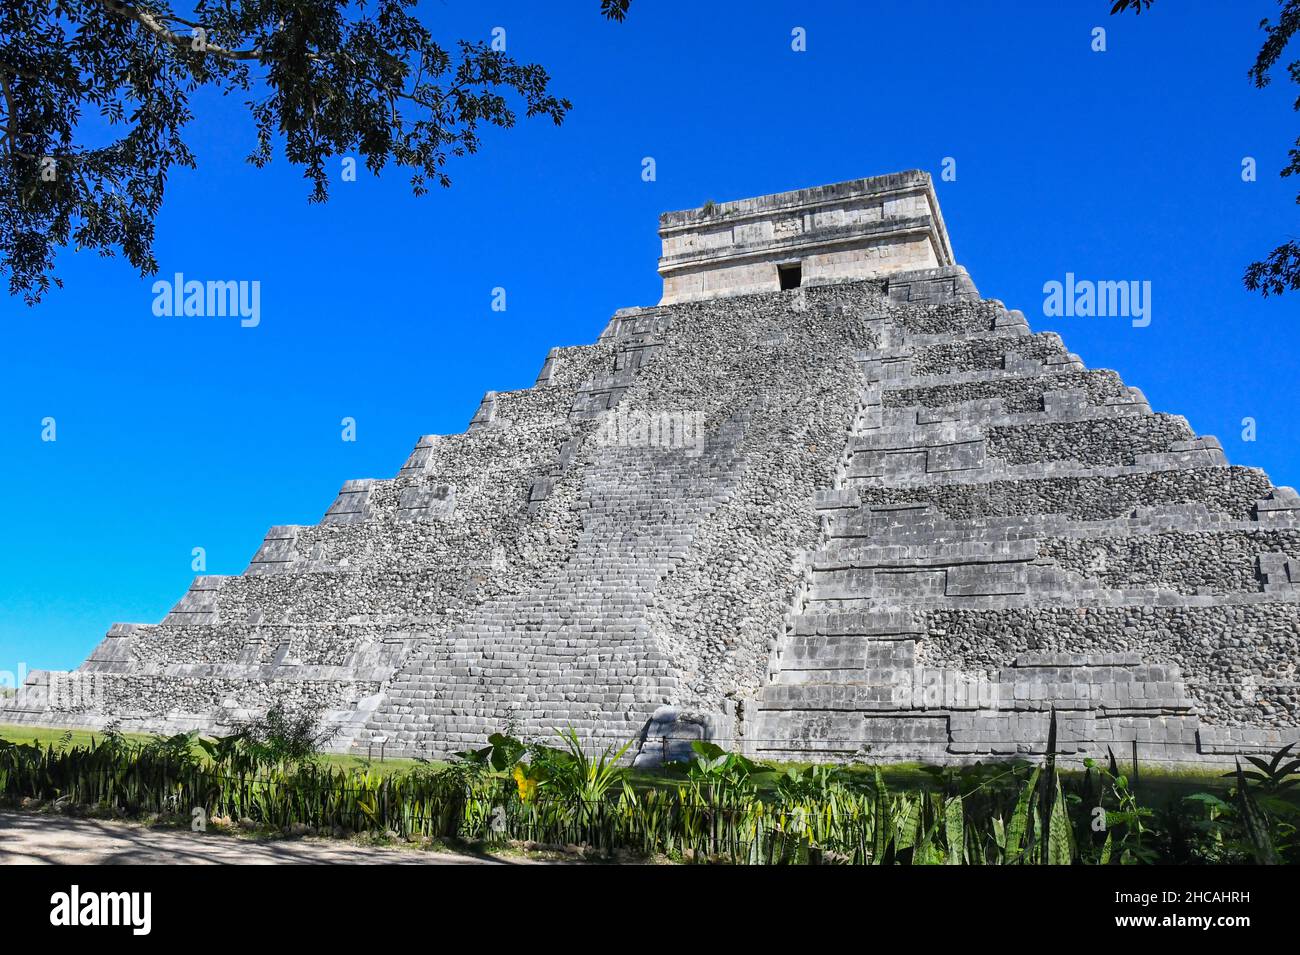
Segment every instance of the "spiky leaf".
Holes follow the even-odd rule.
[[[963,864],[965,847],[963,802],[960,796],[955,796],[948,801],[945,810],[945,833],[948,847],[947,864]]]

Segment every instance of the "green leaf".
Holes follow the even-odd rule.
[[[1048,831],[1046,863],[1053,865],[1071,865],[1073,853],[1073,834],[1067,814],[1059,777],[1056,777],[1055,798],[1052,805]]]
[[[963,864],[965,851],[963,803],[960,796],[955,796],[948,801],[945,810],[945,832],[948,848],[947,864]]]
[[[1264,773],[1266,777],[1271,774],[1272,766],[1269,762],[1257,756],[1247,755],[1246,759]]]
[[[920,819],[920,802],[914,802],[907,794],[901,797],[901,808],[895,818],[894,842],[897,849],[902,850],[914,846],[917,840],[917,832]]]
[[[1216,795],[1208,793],[1196,793],[1183,797],[1184,801],[1198,802],[1217,809],[1223,810],[1227,810],[1231,808],[1229,804]]]
[[[1280,775],[1285,775],[1285,773],[1278,773],[1278,768],[1283,759],[1287,756],[1288,752],[1297,744],[1293,742],[1282,748],[1275,753],[1271,761],[1269,769],[1270,774],[1275,776]]]
[[[1263,865],[1275,865],[1280,863],[1268,830],[1268,822],[1250,794],[1245,776],[1238,760],[1237,767],[1237,802],[1253,854],[1257,863]]]
[[[873,863],[878,865],[883,864],[894,826],[890,809],[888,793],[880,770],[877,766],[874,772],[875,796],[875,813],[873,839]]]
[[[694,740],[691,745],[692,751],[707,761],[715,760],[726,755],[726,751],[716,744],[705,740]]]
[[[1022,853],[1028,825],[1030,803],[1036,790],[1041,770],[1034,768],[1024,789],[1019,796],[1006,833],[1006,846],[1007,862],[1016,862]]]
[[[1296,759],[1279,770],[1274,773],[1275,778],[1283,778],[1293,774],[1300,770],[1300,759]]]

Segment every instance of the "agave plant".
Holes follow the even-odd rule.
[[[594,755],[589,754],[572,727],[555,731],[565,746],[563,750],[547,749],[542,760],[554,789],[579,805],[593,806],[599,803],[611,789],[625,778],[628,769],[619,763],[632,744],[631,740],[617,748],[611,745]]]

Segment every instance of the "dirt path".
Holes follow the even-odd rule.
[[[310,838],[269,841],[255,841],[217,833],[194,833],[182,830],[151,829],[135,824],[0,811],[0,864],[374,864],[433,865],[500,864],[497,860],[418,850],[359,847],[337,841]]]

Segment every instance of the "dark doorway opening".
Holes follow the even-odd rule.
[[[788,290],[800,287],[802,275],[801,263],[796,263],[777,265],[780,290]]]

